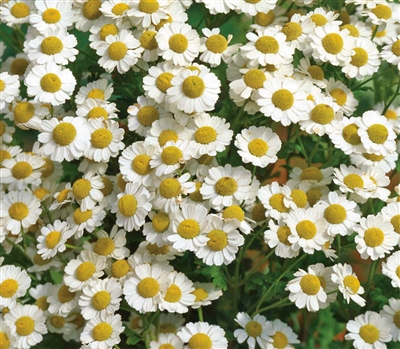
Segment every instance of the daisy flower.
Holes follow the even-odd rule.
[[[335,11],[327,11],[323,8],[322,7],[318,7],[313,11],[308,12],[307,15],[312,21],[315,27],[323,27],[327,24],[333,25],[337,25],[341,24],[341,21],[335,21],[339,16],[339,14],[334,12]],[[306,3],[306,1],[303,2]]]
[[[290,21],[286,22],[282,27],[281,31],[286,35],[286,41],[290,46],[298,49],[302,51],[307,48],[308,39],[308,35],[313,32],[314,27],[311,18],[302,17],[299,13],[295,13],[290,19]]]
[[[118,119],[116,104],[105,101],[98,98],[86,98],[81,105],[79,105],[76,111],[76,115],[79,117],[83,117],[89,120],[100,119],[98,120]]]
[[[391,298],[387,301],[389,301],[389,305],[384,305],[382,310],[380,311],[380,315],[387,320],[390,324],[390,333],[393,337],[392,340],[396,342],[400,342],[400,324],[399,320],[400,308],[400,300],[395,298]]]
[[[378,198],[383,201],[387,201],[390,194],[391,194],[390,190],[386,188],[390,184],[390,180],[388,176],[386,176],[385,171],[378,167],[372,167],[363,165],[360,169],[364,171],[368,175],[369,175],[375,186],[374,190],[371,193],[371,198]]]
[[[387,24],[398,23],[399,19],[398,14],[399,16],[398,8],[394,8],[394,12],[391,7],[388,3],[375,3],[375,6],[368,8],[363,14],[368,16],[373,24],[378,25],[382,28],[385,28]]]
[[[96,49],[96,53],[101,57],[98,62],[107,72],[111,73],[115,67],[120,74],[127,72],[130,68],[136,64],[143,50],[139,42],[129,31],[124,29],[114,36],[110,35],[105,38],[105,41],[99,44]]]
[[[181,314],[189,311],[189,307],[194,303],[196,297],[191,293],[194,289],[192,281],[187,278],[185,274],[179,272],[173,271],[168,276],[168,286],[163,297],[158,306],[161,311],[165,310],[171,313],[177,312]]]
[[[217,215],[222,218],[226,222],[232,221],[233,220],[238,222],[239,224],[239,230],[245,234],[246,235],[250,234],[252,230],[253,230],[248,221],[249,220],[245,215],[245,211],[238,205],[231,205],[227,207],[226,207],[219,213]]]
[[[8,310],[10,311],[4,315],[4,319],[6,326],[10,327],[12,333],[15,333],[15,346],[22,348],[29,348],[39,343],[43,340],[43,335],[47,333],[47,328],[45,324],[46,319],[42,310],[34,305],[28,305],[16,304]]]
[[[304,168],[294,167],[289,175],[290,178],[286,185],[293,185],[293,187],[301,187],[307,183],[316,186],[320,186],[329,185],[332,181],[333,177],[332,175],[333,171],[333,167],[329,167],[322,169],[318,169],[320,168],[314,166],[310,166]]]
[[[125,247],[126,243],[126,232],[122,229],[118,229],[118,226],[114,225],[109,235],[103,230],[97,231],[97,241],[92,244],[84,243],[84,248],[87,249],[93,250],[96,254],[114,258],[114,259],[121,260],[129,256],[129,249]]]
[[[255,315],[253,319],[245,312],[239,312],[234,320],[244,329],[237,329],[234,331],[234,335],[240,345],[247,340],[247,344],[250,349],[254,349],[257,342],[261,348],[266,348],[266,343],[272,340],[270,336],[274,333],[270,322],[264,316],[259,314]]]
[[[327,81],[325,77],[325,73],[321,66],[317,64],[312,64],[309,58],[305,57],[300,59],[298,66],[294,70],[294,78],[300,81],[305,80],[310,81],[314,84],[320,88],[325,88],[327,85]]]
[[[376,260],[379,258],[383,258],[385,254],[388,254],[398,243],[399,236],[395,232],[392,225],[381,216],[368,215],[365,219],[365,217],[361,218],[359,225],[355,229],[358,235],[355,238],[356,245],[357,250],[360,254],[362,259],[366,259],[370,256],[372,260]]]
[[[81,290],[86,286],[94,285],[98,280],[104,273],[103,271],[106,266],[106,257],[98,255],[91,251],[84,250],[78,255],[77,259],[71,259],[65,267],[64,271],[65,273],[63,278],[65,283],[69,288],[70,290],[75,292]]]
[[[362,143],[367,153],[372,153],[385,156],[396,151],[396,134],[393,130],[392,124],[388,122],[387,118],[380,114],[379,112],[370,110],[363,113],[362,117],[356,119],[356,123],[359,128],[358,133]]]
[[[34,65],[25,78],[25,84],[27,87],[27,95],[34,97],[34,103],[49,103],[54,106],[57,106],[65,103],[65,101],[70,99],[76,85],[76,80],[72,73],[68,68],[64,68],[54,62],[47,62],[46,64],[40,65]]]
[[[116,280],[111,278],[111,279],[98,280],[98,282],[92,286],[83,287],[78,304],[82,311],[82,315],[87,321],[99,315],[114,314],[119,308],[121,300],[122,291],[121,284]]]
[[[294,349],[293,344],[299,344],[300,342],[297,335],[294,332],[287,324],[278,319],[274,320],[270,322],[271,327],[272,325],[273,334],[269,335],[270,339],[267,343],[266,349],[282,348],[287,349]]]
[[[100,8],[100,10],[106,17],[111,18],[118,24],[122,22],[127,16],[128,12],[132,7],[132,2],[128,0],[109,0],[104,2],[103,2]]]
[[[143,230],[143,234],[148,242],[152,244],[155,244],[160,247],[168,243],[168,236],[172,234],[172,226],[170,216],[164,212],[160,211],[156,213],[151,211],[148,216],[152,221],[144,224]]]
[[[261,202],[264,206],[266,210],[266,218],[271,217],[278,220],[282,218],[284,214],[290,211],[290,207],[286,206],[284,202],[284,198],[289,198],[291,193],[291,189],[286,185],[280,186],[277,182],[273,182],[264,186],[259,189],[257,195]]]
[[[0,301],[2,307],[11,307],[17,298],[23,297],[25,295],[31,284],[31,280],[26,271],[20,268],[13,265],[4,265],[0,267]]]
[[[64,284],[60,285],[53,285],[52,291],[47,298],[47,302],[49,303],[48,311],[52,314],[57,314],[63,316],[68,316],[74,308],[78,305],[79,293],[70,291],[67,285]]]
[[[211,206],[219,211],[225,206],[236,205],[240,205],[242,201],[248,197],[248,192],[251,181],[251,173],[242,166],[236,167],[232,167],[229,163],[223,167],[221,166],[215,168],[211,168],[208,176],[205,177],[204,182],[200,190],[200,192],[204,199],[209,199]]]
[[[380,54],[382,60],[386,61],[394,65],[397,65],[399,70],[400,70],[400,35],[398,35],[398,36],[390,38],[390,44],[384,46]]]
[[[174,65],[185,66],[189,64],[199,55],[200,41],[199,35],[189,24],[173,22],[170,24],[164,25],[158,32],[155,38],[158,45],[158,54],[165,60],[172,60]]]
[[[288,238],[291,234],[290,228],[281,220],[276,224],[273,219],[268,222],[269,229],[265,230],[264,235],[264,242],[271,248],[275,248],[275,253],[278,257],[285,258],[293,258],[299,256],[300,250],[295,251],[291,246],[292,245]]]
[[[355,154],[357,153],[350,154],[350,160],[351,164],[359,168],[363,166],[370,167],[379,168],[386,173],[390,172],[392,170],[396,167],[396,162],[399,157],[399,153],[397,152],[392,153],[385,156],[372,153],[371,154],[363,152],[362,154]]]
[[[249,27],[257,31],[266,29],[265,28],[265,27],[284,24],[287,19],[289,19],[285,16],[286,12],[286,9],[285,9],[280,6],[275,6],[272,10],[264,12],[257,12],[254,18],[255,23]]]
[[[285,289],[285,290],[290,291],[289,299],[300,309],[302,309],[306,307],[308,311],[315,312],[325,305],[327,305],[327,295],[321,284],[321,282],[318,276],[317,277],[314,269],[309,266],[307,271],[300,269],[295,274],[294,272],[295,279],[290,280]]]
[[[241,55],[246,58],[255,63],[258,63],[263,66],[268,64],[277,65],[293,62],[294,48],[289,46],[286,41],[286,35],[281,32],[278,28],[269,27],[264,30],[257,33],[247,33],[246,38],[250,41],[241,48]]]
[[[157,0],[153,1],[145,0],[141,0],[132,2],[132,7],[127,14],[133,23],[135,25],[140,27],[147,28],[151,26],[152,24],[155,25],[159,24],[162,19],[168,18],[168,13],[166,8],[169,3],[165,0]]]
[[[47,309],[48,311],[49,304],[47,300],[48,297],[51,293],[54,285],[52,283],[48,282],[44,284],[40,284],[35,287],[30,287],[29,292],[30,296],[35,300],[35,305],[43,311],[47,316],[48,312]]]
[[[328,195],[328,199],[319,201],[314,207],[321,212],[323,216],[328,223],[327,229],[327,233],[332,236],[336,236],[338,234],[344,236],[352,234],[356,225],[360,220],[361,216],[358,206],[354,201],[348,201],[344,195],[340,195],[336,192],[330,192]]]
[[[203,2],[205,6],[210,13],[210,14],[215,15],[219,13],[223,13],[226,14],[235,9],[237,5],[239,0],[225,0],[216,2],[212,0],[203,0]]]
[[[0,170],[0,177],[2,184],[6,184],[9,190],[22,190],[26,189],[30,185],[38,185],[42,182],[40,169],[44,166],[45,162],[42,158],[36,155],[32,155],[27,153],[21,153],[10,159],[6,159],[2,162],[2,166]]]
[[[340,264],[340,263],[333,266],[333,272],[331,276],[332,281],[337,284],[339,289],[347,303],[349,304],[351,299],[356,303],[362,307],[365,306],[366,302],[360,295],[364,294],[364,288],[360,284],[360,282],[357,276],[353,271],[351,265],[347,264]]]
[[[135,275],[127,279],[124,284],[123,291],[126,301],[132,308],[141,313],[154,312],[158,310],[158,305],[161,301],[163,295],[168,287],[168,275],[161,264],[157,264],[150,265],[146,263],[138,266],[135,269]]]
[[[1,4],[0,9],[0,15],[3,23],[5,23],[12,28],[14,25],[18,25],[24,23],[28,23],[31,13],[34,9],[33,3],[18,0],[16,1],[9,1]]]
[[[164,334],[165,333],[160,333],[157,340],[156,341],[154,340],[150,342],[150,349],[160,349],[171,346],[169,347],[176,349],[183,349],[183,342],[176,335],[172,333],[168,333]]]
[[[11,143],[13,140],[13,135],[15,132],[15,128],[11,126],[7,126],[9,125],[3,120],[0,120],[0,142],[3,143]]]
[[[58,252],[63,252],[66,248],[65,244],[70,237],[74,234],[67,223],[68,222],[61,222],[60,220],[56,220],[53,224],[49,224],[41,228],[41,235],[39,235],[37,239],[38,245],[37,243],[38,254],[40,254],[43,259],[53,258]]]
[[[83,178],[77,179],[73,184],[71,189],[73,196],[79,204],[82,211],[92,210],[96,204],[97,204],[103,199],[103,195],[101,191],[104,187],[104,184],[100,176],[96,175],[91,176],[89,175],[84,175]]]
[[[212,303],[211,301],[215,300],[221,297],[223,293],[220,289],[216,288],[212,283],[205,283],[195,282],[193,285],[195,288],[195,290],[191,292],[196,296],[195,302],[192,306],[193,309],[197,309],[200,307],[209,305]]]
[[[177,335],[184,343],[187,343],[187,347],[191,348],[200,347],[214,348],[223,349],[227,349],[228,345],[228,341],[225,337],[225,331],[220,327],[216,325],[211,325],[206,322],[198,322],[194,323],[190,322],[180,329]]]
[[[49,120],[43,120],[41,127],[41,132],[38,136],[38,140],[43,144],[42,151],[45,156],[50,156],[50,159],[54,161],[61,162],[65,160],[69,162],[75,159],[79,159],[83,154],[85,150],[89,145],[90,141],[90,137],[89,128],[86,119],[79,117],[66,116],[60,122],[56,117]]]
[[[386,220],[390,222],[393,227],[394,231],[398,234],[400,234],[400,202],[392,202],[382,209],[380,213]]]
[[[18,75],[10,75],[6,72],[2,72],[0,75],[0,110],[1,110],[5,107],[6,103],[10,103],[19,95],[20,91],[20,83]]]
[[[393,126],[393,128],[396,133],[396,134],[400,134],[400,106],[394,105],[392,103],[392,105],[388,107],[384,115]],[[384,108],[385,110],[385,105],[383,102],[379,102],[372,108],[377,111],[382,115]]]
[[[154,121],[146,136],[146,140],[149,144],[152,143],[159,144],[162,148],[168,141],[172,141],[176,142],[178,139],[185,140],[189,140],[192,133],[188,131],[185,126],[181,125],[172,117],[169,117]]]
[[[382,273],[390,278],[392,286],[395,287],[400,288],[400,251],[396,251],[387,258],[386,262],[382,262]]]
[[[0,195],[2,199],[2,203],[0,212],[0,216],[2,223],[2,230],[9,232],[13,235],[18,235],[23,230],[27,230],[31,225],[35,225],[42,211],[40,207],[40,202],[32,193],[25,191],[11,191],[7,193],[0,192]]]
[[[218,99],[221,83],[217,76],[204,66],[196,70],[184,69],[176,76],[171,79],[171,88],[168,89],[167,94],[167,101],[172,107],[189,114],[194,112],[198,113],[213,110]]]
[[[145,223],[145,219],[148,213],[151,209],[152,205],[149,201],[150,197],[150,194],[145,187],[141,186],[137,181],[133,183],[128,183],[125,188],[125,191],[117,196],[118,200],[114,204],[111,210],[112,213],[116,213],[117,218],[116,223],[118,226],[122,227],[129,232],[134,230],[138,230]]]
[[[351,155],[354,153],[361,153],[365,150],[362,144],[360,136],[358,135],[358,131],[359,127],[357,126],[355,117],[349,118],[345,117],[342,119],[332,123],[333,131],[328,134],[332,142],[337,149],[341,149],[345,154]]]
[[[326,87],[325,90],[334,100],[337,105],[339,105],[340,109],[344,114],[348,116],[352,116],[356,109],[359,103],[357,99],[354,97],[354,93],[341,81],[336,81],[332,78],[330,78]]]
[[[93,26],[99,25],[104,19],[100,10],[101,4],[102,6],[102,1],[92,0],[87,1],[73,1],[74,20],[75,28],[80,31],[85,32],[89,31],[89,29]]]
[[[121,315],[115,314],[103,313],[94,317],[87,322],[80,336],[81,343],[88,344],[91,349],[102,349],[111,348],[116,345],[121,341],[120,334],[126,329],[122,325]]]
[[[345,327],[350,332],[345,335],[345,340],[354,340],[353,345],[354,347],[359,349],[368,348],[385,348],[386,346],[384,343],[391,341],[392,337],[390,333],[390,324],[387,319],[372,311],[367,311],[366,313],[358,316],[353,320],[350,320]]]
[[[6,114],[5,118],[7,118],[14,122],[15,126],[25,130],[31,129],[40,130],[41,122],[45,116],[49,115],[49,110],[37,103],[33,103],[24,98],[20,101],[14,100],[11,105],[11,109],[10,113]]]
[[[109,83],[107,79],[100,79],[89,83],[85,86],[81,86],[77,93],[75,97],[75,101],[78,106],[82,105],[86,99],[98,99],[106,101],[112,96],[113,90],[112,83]]]

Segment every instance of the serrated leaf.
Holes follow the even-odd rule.
[[[127,338],[126,344],[130,345],[134,345],[140,342],[142,339],[141,337],[137,335],[137,333],[130,329],[126,327],[125,328],[124,333],[126,334]]]

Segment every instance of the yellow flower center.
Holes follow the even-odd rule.
[[[367,133],[369,137],[372,142],[377,144],[381,144],[385,143],[388,137],[388,130],[384,125],[378,124],[374,124],[367,128]]]
[[[261,335],[262,331],[262,327],[259,322],[255,321],[250,321],[246,324],[245,329],[246,331],[249,336],[253,337],[257,337]]]
[[[320,190],[316,189],[311,189],[305,194],[307,195],[307,199],[310,205],[311,206],[312,206],[317,202],[319,201],[322,196],[322,194]]]
[[[181,34],[177,33],[179,34],[174,34],[170,37],[169,42],[169,46],[171,50],[175,52],[180,54],[186,51],[187,48],[189,43],[187,38],[182,34]]]
[[[207,241],[207,246],[213,251],[220,251],[224,249],[228,244],[228,239],[227,235],[224,231],[216,229],[215,230],[211,230],[207,235],[209,239],[208,243]]]
[[[340,30],[344,30],[345,29],[349,30],[350,34],[349,35],[353,37],[359,37],[360,34],[358,29],[353,25],[349,24],[345,24],[340,27]]]
[[[10,216],[12,219],[21,221],[26,217],[28,216],[29,212],[28,206],[25,203],[21,202],[14,202],[10,207],[8,211]]]
[[[318,80],[323,80],[324,78],[324,72],[321,68],[320,66],[316,65],[312,65],[308,68],[308,72],[313,79]]]
[[[393,216],[390,221],[393,227],[395,232],[399,234],[400,234],[400,214]]]
[[[150,163],[151,157],[145,154],[140,154],[133,159],[132,164],[132,169],[138,174],[143,176],[149,174],[151,171]]]
[[[159,188],[160,193],[164,198],[169,199],[176,197],[180,194],[181,186],[180,182],[177,179],[173,178],[167,178],[162,181]]]
[[[343,39],[339,34],[335,33],[330,33],[325,36],[322,40],[322,44],[325,50],[329,53],[335,55],[339,53],[343,49],[344,43]]]
[[[274,10],[271,10],[266,13],[260,12],[257,13],[255,17],[255,23],[261,26],[268,26],[271,24],[272,24],[276,17],[274,12],[272,11]]]
[[[316,226],[312,221],[308,220],[303,220],[296,224],[296,230],[299,236],[304,239],[309,240],[315,237],[317,230]]]
[[[164,164],[169,165],[174,165],[179,163],[180,159],[182,159],[183,155],[182,151],[177,147],[175,146],[168,146],[162,151],[161,155],[161,159]]]
[[[287,337],[284,333],[280,331],[276,331],[276,333],[270,337],[273,339],[273,344],[272,342],[273,347],[279,349],[285,349],[289,342]]]
[[[175,131],[171,130],[165,130],[163,131],[162,131],[158,138],[159,143],[161,147],[165,145],[168,141],[173,141],[175,142],[179,139],[177,134]]]
[[[158,45],[156,40],[155,37],[157,33],[157,32],[150,30],[144,31],[141,35],[139,40],[142,47],[147,50],[153,50],[158,48]]]
[[[182,84],[182,91],[187,97],[192,98],[196,98],[200,97],[203,93],[205,89],[205,85],[203,79],[197,76],[190,76],[184,80]]]
[[[55,143],[60,146],[66,146],[73,142],[76,138],[77,132],[76,128],[70,123],[66,122],[61,122],[53,129],[52,136]]]
[[[16,58],[16,60],[15,58],[11,64],[10,69],[10,70],[12,74],[21,76],[25,74],[27,66],[29,65],[29,63],[26,59],[22,58]]]
[[[158,31],[160,31],[158,30],[164,26],[164,25],[168,23],[172,23],[172,19],[171,15],[168,14],[167,16],[169,17],[162,19],[161,19],[159,23],[156,26],[155,24],[155,29]]]
[[[371,344],[372,344],[379,340],[379,338],[380,334],[378,329],[374,326],[369,324],[366,324],[361,327],[359,332],[360,336],[366,343]]]
[[[255,42],[255,46],[257,50],[265,54],[276,54],[279,50],[279,44],[277,40],[273,37],[269,36],[262,36]]]
[[[79,281],[86,281],[90,278],[92,277],[96,270],[96,266],[91,262],[84,262],[80,264],[76,271],[76,276]]]
[[[51,249],[55,248],[60,241],[61,235],[62,234],[58,231],[51,231],[46,237],[46,247],[50,249]]]
[[[20,2],[15,4],[11,7],[10,12],[15,18],[24,18],[30,15],[30,10],[29,6],[24,3]]]
[[[112,142],[113,138],[112,132],[110,130],[101,128],[94,131],[91,135],[91,144],[96,148],[102,149],[108,147],[108,145]]]
[[[291,234],[290,228],[287,226],[280,226],[277,231],[277,235],[279,242],[285,245],[290,246],[291,244],[288,239],[288,238]]]
[[[99,311],[102,310],[106,309],[109,304],[111,300],[111,297],[109,292],[105,291],[97,291],[92,298],[92,304],[95,309]]]
[[[19,285],[17,281],[13,279],[5,279],[0,285],[0,296],[4,298],[10,298],[17,292]]]
[[[94,99],[98,98],[99,99],[104,100],[105,96],[104,97],[104,92],[102,90],[94,88],[87,94],[87,98],[91,98]]]
[[[371,161],[377,162],[382,161],[380,160],[384,159],[384,156],[383,155],[379,155],[373,154],[363,153],[362,155],[367,159]]]
[[[152,298],[157,295],[160,289],[160,286],[157,280],[151,277],[146,277],[139,282],[137,286],[137,291],[141,297],[146,298]]]
[[[400,328],[400,311],[398,311],[394,314],[393,318],[393,321],[398,328]]]
[[[78,208],[74,211],[73,218],[75,223],[79,225],[89,220],[92,216],[92,210],[89,210],[82,212],[80,208]]]
[[[152,223],[153,229],[158,233],[162,233],[168,229],[170,224],[170,220],[168,215],[166,213],[162,212],[158,212],[153,216]]]
[[[21,336],[27,336],[31,334],[34,330],[35,325],[35,321],[29,316],[23,316],[19,318],[18,318],[15,323],[16,329],[17,334]]]
[[[242,221],[244,221],[244,216],[245,218],[244,212],[240,206],[236,205],[232,205],[228,207],[224,209],[224,210],[222,213],[222,217],[225,219],[236,219],[241,222]]]
[[[147,250],[152,254],[159,255],[163,255],[168,253],[169,251],[169,245],[164,245],[160,247],[155,244],[151,244],[149,243],[146,247]]]
[[[217,137],[217,133],[213,127],[208,126],[204,126],[195,131],[195,139],[197,143],[203,144],[207,144],[211,143],[215,141]]]
[[[384,232],[379,228],[373,227],[375,228],[370,228],[365,231],[364,236],[364,240],[367,246],[371,247],[375,247],[379,246],[383,243],[384,239]]]
[[[399,279],[400,277],[400,267],[399,265],[396,269],[396,274]]]
[[[211,35],[206,41],[205,44],[208,50],[214,53],[221,53],[225,51],[228,46],[228,43],[224,36],[223,36],[219,34],[213,34],[215,35]]]
[[[119,199],[118,204],[118,208],[121,214],[126,217],[132,217],[136,213],[138,204],[136,199],[134,195],[126,194]]]
[[[195,333],[190,339],[188,343],[188,348],[191,349],[211,349],[212,347],[212,342],[210,338],[207,334],[201,333]]]
[[[360,283],[358,279],[354,276],[350,275],[348,275],[344,277],[343,282],[345,287],[350,289],[353,294],[357,294],[358,291],[360,287]]]
[[[266,218],[265,214],[266,210],[262,203],[258,203],[254,205],[252,210],[251,213],[252,219],[257,222],[264,221]]]
[[[400,40],[398,40],[394,42],[391,49],[392,53],[396,55],[396,56],[400,56]]]
[[[392,16],[392,11],[390,7],[382,4],[378,4],[375,8],[370,11],[375,14],[378,19],[382,19],[386,20],[391,18]]]
[[[72,187],[72,191],[77,200],[81,200],[88,196],[92,188],[91,183],[89,180],[81,178],[75,181]]]
[[[159,349],[172,349],[176,348],[172,345],[167,343],[166,344],[162,344],[162,345],[157,348]]]
[[[316,26],[321,26],[325,25],[328,21],[327,21],[326,17],[320,14],[313,14],[310,18]]]
[[[139,5],[139,10],[142,12],[149,14],[156,12],[159,8],[159,4],[157,0],[140,0]]]
[[[174,75],[168,72],[162,72],[156,79],[156,85],[159,90],[164,93],[172,86],[171,81],[174,76]]]
[[[111,273],[112,277],[119,278],[121,278],[125,276],[131,269],[130,265],[129,264],[126,260],[118,260],[114,262],[111,267]]]
[[[110,24],[106,24],[103,26],[101,28],[99,32],[100,39],[104,41],[105,41],[105,38],[109,35],[115,36],[116,35],[119,33],[119,29],[118,28],[115,24],[111,23]],[[92,96],[91,98],[93,98]],[[102,99],[104,99],[103,97]]]
[[[307,204],[307,196],[305,192],[299,189],[293,189],[291,193],[291,197],[294,203],[300,208],[304,208]]]
[[[357,67],[361,67],[367,64],[368,62],[368,54],[366,50],[362,48],[354,48],[355,53],[351,58],[351,62],[349,63]]]
[[[70,191],[70,189],[65,189],[63,190],[58,194],[57,199],[56,199],[58,203],[62,203],[63,201],[67,200],[68,195]]]
[[[290,209],[285,206],[283,201],[284,197],[285,196],[281,193],[277,193],[272,195],[269,200],[269,203],[273,209],[277,210],[277,211],[282,213],[284,212],[288,212]]]
[[[154,121],[159,119],[159,112],[155,107],[151,106],[143,106],[138,112],[137,116],[140,123],[141,124],[146,127],[151,126]]]
[[[62,83],[60,79],[56,74],[52,73],[47,73],[42,77],[40,81],[40,85],[43,91],[51,93],[55,93],[61,89]]]
[[[252,69],[250,70],[244,74],[243,78],[246,85],[254,89],[258,89],[264,86],[263,85],[263,84],[266,79],[265,73],[258,69]]]
[[[58,37],[54,36],[49,36],[44,39],[41,44],[41,52],[47,55],[53,55],[59,53],[63,50],[63,44],[61,40]]]
[[[397,115],[395,111],[391,109],[388,109],[385,113],[385,115],[384,115],[387,119],[391,120],[395,120],[397,119]]]
[[[189,196],[192,201],[199,202],[203,202],[204,200],[201,193],[200,194],[200,189],[202,185],[202,183],[200,182],[196,182],[196,190],[193,192],[189,194]]]
[[[34,264],[41,266],[45,265],[51,262],[51,259],[47,259],[45,260],[40,256],[42,255],[36,254],[33,259]]]
[[[111,337],[113,330],[112,326],[109,324],[105,322],[101,322],[94,327],[92,331],[92,337],[93,337],[95,341],[105,341]]]
[[[119,61],[123,59],[127,53],[128,49],[125,43],[117,41],[110,44],[110,45],[108,48],[108,54],[111,59],[115,61]]]
[[[198,222],[196,220],[192,219],[185,219],[181,222],[180,222],[177,228],[177,232],[182,238],[187,239],[192,239],[200,234],[200,226]]]
[[[286,89],[280,89],[273,93],[272,98],[272,103],[278,108],[284,111],[289,109],[293,106],[294,100],[293,94],[289,91]]]
[[[69,291],[68,286],[64,285],[62,285],[59,290],[58,293],[58,300],[62,303],[66,303],[71,301],[75,297],[75,293]]]
[[[268,144],[262,139],[258,138],[251,140],[248,145],[248,149],[251,155],[258,157],[262,157],[262,156],[266,155],[267,152],[269,147],[268,148]]]
[[[302,33],[302,29],[301,25],[295,22],[288,22],[283,26],[282,31],[286,36],[286,41],[293,41],[297,39]]]
[[[316,295],[319,291],[321,287],[320,279],[316,276],[314,275],[308,274],[304,276],[303,276],[300,281],[300,285],[303,292],[308,295]]]
[[[0,150],[0,163],[4,161],[6,159],[11,159],[11,155],[8,151],[4,150]],[[1,129],[1,125],[0,127]],[[1,130],[0,132],[1,134]]]
[[[24,179],[29,177],[33,172],[33,168],[32,167],[28,162],[24,161],[20,161],[15,164],[11,170],[12,176],[18,180]]]
[[[24,123],[29,121],[34,115],[35,109],[33,104],[28,102],[21,102],[19,103],[18,103],[14,110],[14,118],[16,123]]]
[[[99,255],[108,256],[115,250],[115,246],[114,241],[110,238],[106,237],[104,238],[99,238],[95,244],[93,250],[93,251]]]
[[[83,5],[82,12],[84,16],[84,17],[90,20],[94,20],[99,18],[102,14],[100,10],[102,3],[100,0],[89,0]]]
[[[47,303],[47,297],[45,296],[41,296],[43,297],[40,297],[36,300],[35,305],[39,308],[44,311],[48,309],[49,305],[48,301]]]
[[[200,164],[204,165],[208,165],[211,164],[214,158],[213,156],[210,156],[206,154],[205,154],[200,157],[201,158],[196,159],[196,161]]]
[[[347,95],[345,91],[339,88],[334,88],[336,89],[332,89],[329,93],[334,99],[336,103],[340,106],[344,106],[347,101]]]
[[[175,303],[179,301],[181,299],[182,295],[181,289],[176,285],[175,284],[171,284],[173,285],[169,286],[164,297],[164,300],[171,303]]]
[[[237,191],[238,185],[235,179],[230,177],[222,177],[217,181],[215,185],[215,189],[217,194],[223,196],[230,196],[234,194]]]
[[[329,124],[334,118],[335,114],[333,108],[326,104],[319,104],[312,109],[311,114],[311,119],[315,122],[319,124],[324,125]]]
[[[323,175],[321,171],[318,168],[314,167],[308,167],[304,169],[303,170],[300,176],[301,181],[302,180],[313,180],[318,182],[322,180],[323,179]]]
[[[102,179],[103,185],[104,183],[104,188],[101,189],[101,191],[104,196],[108,196],[113,190],[113,184],[109,178],[105,176],[103,176]]]
[[[192,293],[193,294],[196,296],[195,301],[196,302],[202,301],[208,297],[208,293],[207,292],[204,288],[200,287],[196,288],[195,289]]]
[[[324,217],[329,223],[334,224],[339,224],[343,222],[346,219],[347,215],[345,208],[342,205],[338,204],[332,204],[326,208],[324,212]]]
[[[130,9],[129,5],[128,5],[124,3],[118,3],[120,4],[116,4],[112,9],[112,13],[117,16],[121,16],[124,12]]]
[[[364,184],[364,182],[362,178],[359,175],[355,174],[350,174],[344,177],[343,182],[349,189],[362,188],[363,188]]]
[[[49,8],[43,12],[42,18],[47,24],[51,24],[58,23],[61,19],[61,15],[59,11],[57,9],[53,8]]]
[[[50,322],[53,327],[58,328],[62,328],[65,324],[65,320],[62,316],[56,315],[54,315],[50,317]]]
[[[108,114],[106,110],[102,107],[93,107],[89,112],[87,116],[90,119],[94,119],[102,117],[106,120],[108,119]]]

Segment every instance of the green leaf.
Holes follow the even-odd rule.
[[[217,287],[225,291],[227,290],[227,281],[225,276],[222,271],[222,268],[221,268],[217,266],[212,266],[210,269],[210,274],[213,279],[213,284]]]
[[[142,339],[137,333],[130,329],[126,327],[125,328],[124,333],[126,334],[127,338],[126,344],[130,345],[134,345],[140,342]]]

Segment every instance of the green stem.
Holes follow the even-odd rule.
[[[256,272],[260,265],[261,265],[267,261],[271,256],[274,253],[275,249],[274,247],[267,255],[267,256],[263,258],[260,262],[258,262],[256,266],[251,269],[245,277],[238,285],[240,286],[246,283],[248,280],[252,275],[252,274]]]
[[[291,301],[287,302],[289,299],[289,297],[287,296],[281,300],[266,307],[257,310],[251,315],[252,319],[255,315],[268,310],[281,306],[281,307],[288,306],[293,304]]]
[[[198,309],[198,317],[200,322],[203,322],[204,321],[203,316],[202,308],[201,305]]]
[[[337,251],[338,259],[340,262],[341,246],[341,236],[339,233],[337,236]]]
[[[389,102],[386,104],[384,109],[382,113],[383,116],[389,108],[390,106],[394,101],[399,94],[400,88],[400,79],[399,79],[396,90]]]
[[[378,31],[378,27],[380,26],[376,25],[371,37],[371,42],[373,40]]]
[[[65,244],[66,247],[71,249],[82,250],[83,250],[83,248],[76,246],[68,244]]]
[[[368,277],[365,294],[365,298],[367,299],[368,294],[372,286],[373,277],[375,273],[377,267],[379,263],[379,259],[378,259],[374,261],[373,260],[370,266]]]
[[[308,166],[310,166],[312,162],[313,157],[314,157],[318,150],[321,139],[321,137],[318,137],[317,141],[308,159]]]
[[[376,79],[376,78],[385,74],[396,67],[397,66],[393,66],[383,72],[379,74],[375,75],[372,77],[355,86],[351,88],[353,91],[358,89],[359,88],[372,80]]]

